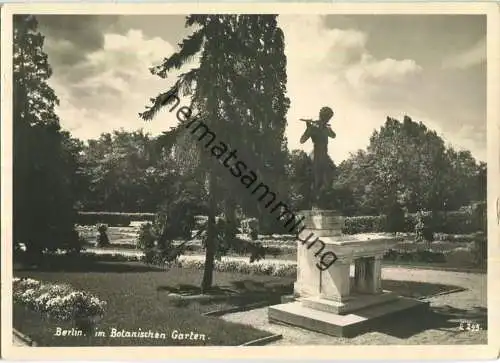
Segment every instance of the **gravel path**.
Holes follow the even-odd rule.
[[[476,321],[478,316],[483,315],[487,305],[486,296],[486,274],[463,273],[417,269],[409,269],[393,267],[385,267],[382,272],[382,279],[406,281],[415,281],[455,285],[463,287],[468,290],[428,298],[434,311],[445,312],[452,316],[445,323],[426,328],[411,326],[415,322],[410,319],[408,323],[401,321],[396,323],[394,329],[388,328],[386,332],[372,332],[360,335],[354,338],[337,338],[293,327],[271,324],[267,320],[267,308],[256,309],[246,312],[229,314],[221,317],[226,320],[250,325],[256,328],[276,334],[283,334],[283,339],[269,344],[274,345],[321,345],[344,344],[354,345],[417,344],[487,344],[487,331],[483,330],[476,332],[459,330],[459,321],[467,318]]]

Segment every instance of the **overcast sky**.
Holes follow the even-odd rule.
[[[285,32],[288,81],[287,87],[291,105],[288,115],[287,135],[290,149],[301,148],[310,152],[312,144],[300,145],[298,141],[305,125],[296,119],[315,117],[322,106],[328,105],[334,109],[335,117],[332,126],[338,137],[329,144],[330,155],[337,164],[359,148],[365,148],[374,129],[378,129],[389,115],[400,119],[406,114],[433,129],[457,149],[469,149],[479,160],[486,160],[486,17],[478,15],[407,15],[303,16],[288,15],[279,17],[279,24]],[[154,135],[176,124],[175,115],[164,112],[151,122],[143,121],[137,117],[154,95],[169,88],[175,78],[163,80],[150,74],[148,68],[177,51],[177,44],[191,31],[184,27],[184,16],[119,16],[46,15],[38,16],[41,31],[46,35],[46,50],[54,72],[50,82],[62,102],[58,110],[62,126],[75,136],[84,139],[97,137],[102,133],[121,128],[132,130],[141,128]]]

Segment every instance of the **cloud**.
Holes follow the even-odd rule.
[[[50,82],[61,100],[58,110],[63,127],[70,130],[77,137],[85,139],[97,137],[103,132],[110,132],[114,129],[123,128],[127,130],[142,128],[153,133],[166,130],[175,123],[175,115],[168,115],[151,123],[147,123],[138,117],[138,113],[143,111],[150,98],[169,88],[175,78],[175,73],[169,82],[149,73],[150,67],[175,51],[172,45],[160,38],[145,38],[140,30],[130,30],[124,35],[108,33],[103,36],[102,48],[88,53],[76,64],[71,67],[72,72],[67,72],[63,67],[55,68],[53,77]],[[57,40],[59,49],[72,50],[68,42]],[[52,49],[57,47],[54,42]]]
[[[465,69],[477,65],[484,63],[487,57],[486,49],[487,51],[486,38],[485,36],[470,48],[459,53],[448,56],[443,60],[442,64],[442,68],[447,69]]]
[[[405,82],[409,77],[419,73],[423,69],[413,60],[406,59],[404,60],[396,60],[389,58],[381,60],[377,60],[369,54],[363,54],[362,58],[360,62],[349,67],[345,72],[346,78],[350,84],[357,87],[361,87],[367,84],[376,84],[380,82],[387,83]]]
[[[298,148],[309,151],[313,148],[311,142],[301,145],[298,141],[306,126],[297,119],[315,117],[322,106],[328,105],[334,109],[335,115],[332,125],[337,134],[337,138],[329,143],[329,155],[337,164],[361,147],[365,148],[374,129],[379,128],[385,121],[388,114],[394,117],[404,116],[404,110],[397,107],[383,108],[371,101],[383,96],[389,88],[394,92],[405,88],[422,69],[415,61],[408,59],[398,60],[390,58],[378,59],[371,55],[367,49],[368,35],[355,29],[333,29],[325,27],[322,16],[279,16],[279,24],[284,32],[286,41],[287,71],[288,77],[287,88],[291,103],[288,118],[287,136],[290,149]]]
[[[47,36],[46,46],[53,51],[56,58],[58,52],[63,57],[61,65],[70,66],[79,62],[89,52],[96,51],[103,48],[104,43],[104,39],[103,35],[107,29],[111,28],[118,20],[119,16],[109,15],[36,15],[39,24],[39,28],[42,33]],[[71,47],[71,51],[67,50]]]
[[[327,105],[334,109],[336,115],[331,123],[338,137],[329,144],[329,154],[337,164],[348,157],[350,153],[367,146],[372,132],[384,124],[387,116],[401,119],[406,114],[434,129],[446,124],[446,117],[432,112],[425,114],[420,111],[430,111],[429,107],[422,108],[415,100],[419,95],[433,95],[429,101],[442,108],[436,97],[448,89],[432,77],[414,60],[403,57],[399,59],[390,53],[380,53],[376,56],[369,50],[370,40],[369,33],[354,29],[334,29],[326,27],[321,16],[297,16],[285,15],[278,18],[285,35],[287,63],[287,89],[291,102],[286,133],[290,149],[299,148],[310,152],[312,143],[298,144],[305,125],[298,118],[316,117],[320,108]],[[167,130],[177,123],[175,116],[166,110],[152,121],[146,122],[138,117],[151,98],[168,89],[184,69],[175,72],[166,80],[150,74],[149,68],[177,50],[175,43],[179,42],[185,29],[179,29],[179,38],[171,33],[172,42],[154,34],[151,28],[146,34],[137,20],[132,28],[117,28],[113,18],[95,21],[97,30],[90,41],[52,29],[46,40],[46,47],[54,72],[50,82],[62,102],[58,109],[62,125],[77,137],[85,139],[98,137],[102,133],[117,129],[134,130],[141,128],[154,134]],[[452,142],[475,151],[485,149],[483,134],[477,129],[473,138],[457,130],[444,130]]]

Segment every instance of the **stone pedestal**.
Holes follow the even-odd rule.
[[[403,311],[426,308],[428,304],[398,296],[389,291],[383,291],[381,283],[381,262],[383,254],[397,243],[398,239],[392,234],[368,234],[342,235],[341,230],[344,218],[334,211],[313,210],[300,213],[305,217],[303,221],[305,228],[298,234],[297,251],[297,280],[294,285],[294,301],[269,307],[268,317],[270,321],[294,325],[336,336],[348,336],[362,331],[381,318]],[[322,257],[333,252],[336,256],[335,263],[322,262]],[[354,265],[354,279],[350,279],[351,265]]]

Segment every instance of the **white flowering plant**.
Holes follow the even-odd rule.
[[[252,274],[276,276],[289,277],[296,276],[296,265],[295,261],[274,260],[261,260],[257,262],[250,263],[247,258],[223,256],[220,260],[214,261],[214,270],[221,272],[235,272],[245,274]],[[204,257],[200,256],[194,256],[187,255],[179,257],[175,264],[170,265],[183,268],[204,269]]]
[[[60,320],[68,320],[80,318],[95,317],[102,317],[105,311],[106,302],[90,294],[80,291],[75,291],[70,285],[64,284],[58,284],[42,283],[36,280],[15,278],[13,282],[13,295],[14,301],[34,310]]]

